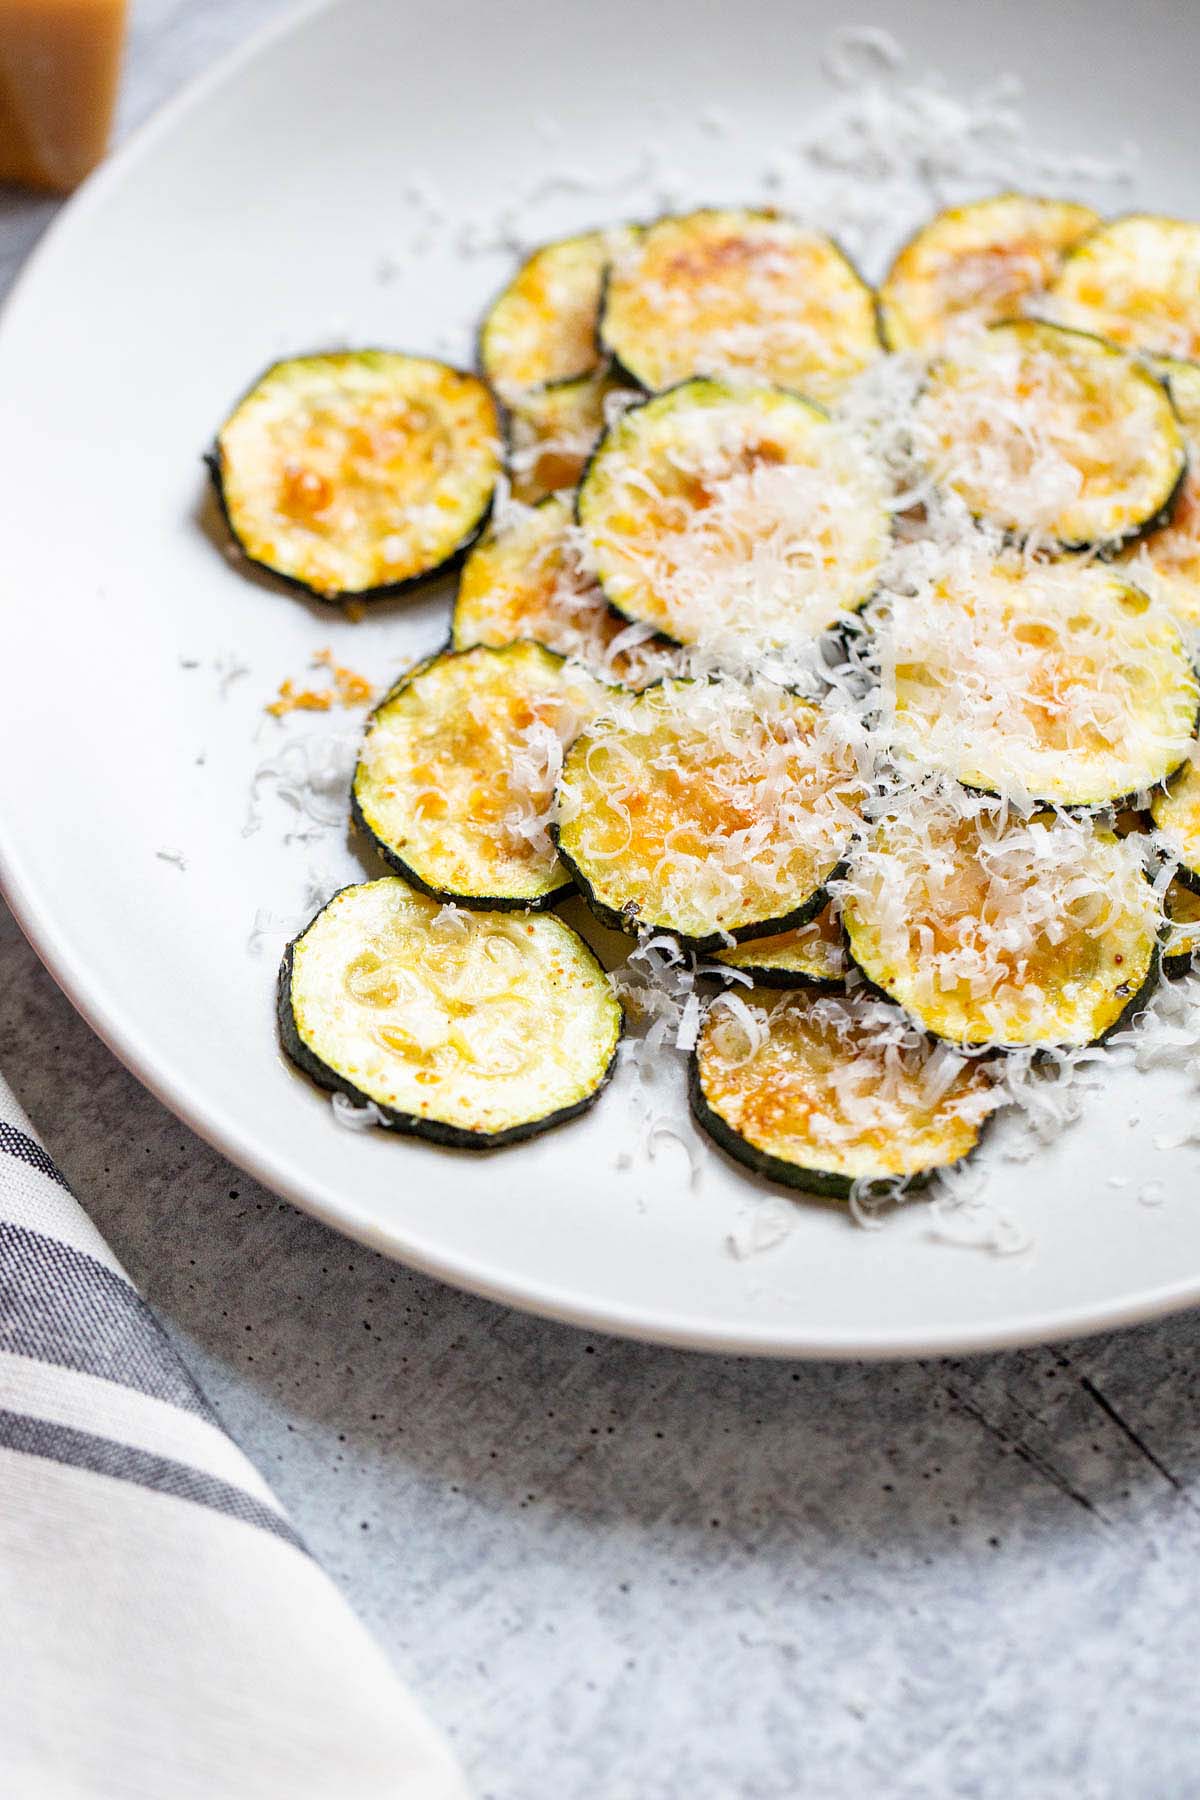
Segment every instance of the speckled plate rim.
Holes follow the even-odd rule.
[[[499,1279],[488,1265],[468,1257],[446,1255],[435,1242],[385,1228],[350,1200],[247,1132],[233,1118],[163,1066],[136,1020],[113,993],[105,992],[43,909],[23,866],[21,848],[0,819],[0,888],[27,940],[60,988],[105,1045],[163,1105],[199,1136],[260,1183],[343,1235],[460,1289],[564,1324],[664,1346],[716,1353],[813,1360],[893,1360],[978,1353],[1059,1341],[1141,1323],[1200,1304],[1200,1276],[1154,1286],[1110,1302],[992,1319],[976,1328],[952,1327],[905,1332],[759,1330],[747,1323],[729,1331],[638,1306],[590,1305],[568,1290],[527,1280]],[[140,126],[63,208],[25,264],[4,309],[39,275],[42,260],[63,230],[96,205],[183,118],[246,66],[338,4],[338,0],[306,0],[252,35]]]

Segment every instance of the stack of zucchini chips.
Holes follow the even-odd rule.
[[[218,436],[212,464],[229,525],[246,558],[330,601],[371,600],[462,563],[449,645],[402,675],[370,716],[353,781],[353,820],[395,874],[338,892],[286,951],[278,998],[284,1046],[320,1085],[374,1105],[382,1124],[446,1144],[482,1149],[537,1134],[594,1102],[612,1071],[623,1024],[620,988],[554,907],[570,894],[687,979],[670,1037],[690,1054],[690,1100],[699,1127],[735,1158],[777,1181],[836,1197],[891,1191],[959,1163],[1026,1077],[1054,1096],[1068,1070],[1200,942],[1200,774],[1192,760],[1200,697],[1191,650],[1200,615],[1200,360],[1200,226],[1146,215],[1105,222],[1079,204],[1007,194],[939,214],[905,246],[875,293],[828,237],[769,211],[710,209],[548,244],[527,260],[485,318],[478,375],[394,352],[315,355],[276,364],[239,403]]]

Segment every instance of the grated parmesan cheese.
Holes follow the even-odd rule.
[[[913,648],[945,678],[944,704],[921,718],[908,751],[997,733],[1027,743],[1033,659],[1009,631],[929,606],[939,582],[970,581],[1002,553],[1001,533],[975,523],[943,465],[936,486],[927,447],[914,439],[911,420],[927,367],[918,355],[881,356],[839,392],[835,427],[842,466],[880,495],[896,539],[872,570],[883,629],[873,637],[815,641],[804,620],[853,551],[853,509],[840,513],[812,469],[746,464],[716,428],[693,439],[666,472],[628,487],[657,511],[659,534],[639,555],[694,645],[670,662],[675,674],[719,678],[703,689],[704,730],[727,749],[763,681],[789,684],[822,706],[823,726],[846,756],[845,811],[868,789],[875,815],[899,820],[918,862],[937,867],[939,832],[978,829],[981,801],[951,783],[921,781],[897,759],[897,667]],[[1133,155],[1048,157],[1032,139],[1011,79],[957,95],[934,79],[912,80],[901,47],[885,31],[861,26],[834,32],[826,54],[831,99],[764,160],[760,184],[812,231],[833,233],[873,277],[930,211],[1003,188],[1061,188],[1104,207],[1127,181]],[[930,980],[986,1001],[995,983],[1025,969],[1030,943],[1044,937],[1050,958],[1063,939],[1055,908],[1065,899],[1098,938],[1115,903],[1079,865],[1078,848],[1090,828],[1061,815],[1048,825],[1033,812],[1037,783],[1021,760],[1002,809],[1007,851],[1032,879],[1001,882],[997,930],[934,947]],[[1184,1066],[1200,1085],[1200,1007],[1189,981],[1165,987],[1108,1046],[1006,1051],[997,1061],[989,1103],[1004,1106],[1012,1121],[1002,1153],[1019,1159],[1069,1127],[1113,1060]],[[707,967],[665,934],[645,934],[610,980],[630,1011],[627,1052],[646,1090],[693,1048],[706,1006],[698,984]],[[491,217],[460,222],[456,252],[472,258],[550,237],[548,205],[620,199],[624,213],[650,212],[654,195],[685,184],[650,146],[626,168],[594,173],[559,163]],[[704,894],[711,910],[753,871],[785,891],[784,861],[770,841],[782,818],[793,848],[800,828],[768,754],[757,817],[739,818],[698,850],[676,837],[662,852],[661,879]],[[257,829],[259,790],[266,783],[315,830],[341,823],[354,744],[335,738],[292,743],[255,772],[250,829]],[[562,736],[535,721],[516,738],[496,780],[512,798],[497,828],[541,850],[553,815],[548,797],[562,768]],[[1078,444],[1035,428],[1001,470],[1005,496],[1035,527],[1031,547],[1078,490]],[[569,573],[552,598],[559,624],[579,624],[580,640],[560,646],[609,672],[647,645],[653,626],[634,623],[596,648],[595,541],[568,526]],[[1015,1255],[1028,1240],[1020,1223],[989,1213],[979,1191],[987,1175],[972,1169],[941,1178],[933,1219],[937,1238]],[[541,456],[575,468],[590,449],[597,406],[611,425],[631,403],[622,389],[578,395],[587,407],[556,414],[549,436],[530,423],[514,474],[534,492]],[[1131,700],[1106,681],[1053,679],[1053,736],[1123,735]],[[997,441],[1013,446],[1012,414],[992,399],[970,419],[954,454],[995,476]],[[417,174],[406,191],[416,244],[446,243],[454,234],[434,184]],[[928,1105],[950,1090],[971,1057],[949,1045],[922,1052],[918,1080]],[[765,1033],[764,1015],[735,984],[713,1000],[751,1055]],[[727,1242],[735,1257],[769,1247],[786,1231],[787,1204],[772,1202]],[[1114,463],[1134,470],[1145,441],[1145,419],[1117,421]],[[839,1104],[852,1126],[868,1067],[852,1056],[838,1076]],[[895,1195],[853,1191],[849,1211],[861,1226],[878,1227]],[[695,1149],[665,1114],[651,1113],[641,1139],[644,1155],[669,1138]],[[897,1055],[927,1041],[888,1007]],[[722,113],[700,118],[698,132],[720,146],[734,129]],[[860,862],[835,892],[843,903],[860,891],[870,865]],[[527,512],[502,493],[494,514],[498,532]],[[1114,856],[1114,892],[1142,854],[1134,847]],[[717,366],[741,361],[746,343],[732,328]],[[706,506],[691,512],[678,499],[689,483],[706,487]],[[890,930],[903,924],[903,882],[887,904]],[[442,909],[434,928],[454,932],[455,908]],[[616,778],[609,788],[619,810],[630,798]],[[1169,869],[1150,892],[1157,907]]]

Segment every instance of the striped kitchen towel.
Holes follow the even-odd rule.
[[[299,1538],[264,1482],[230,1440],[148,1309],[86,1217],[0,1079],[0,1794],[20,1800],[459,1800],[466,1794],[453,1758]]]

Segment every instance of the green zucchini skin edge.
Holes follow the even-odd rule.
[[[310,927],[306,926],[287,946],[280,967],[277,990],[277,1016],[281,1045],[288,1058],[322,1089],[343,1094],[356,1104],[375,1104],[387,1129],[450,1149],[486,1152],[527,1140],[585,1113],[594,1104],[613,1077],[626,1023],[624,1009],[619,1004],[620,1024],[609,1064],[594,1089],[581,1099],[552,1113],[494,1133],[476,1131],[382,1106],[325,1063],[300,1037],[291,1004],[291,982],[295,948]]]
[[[848,871],[848,852],[826,876],[820,887],[801,904],[784,915],[761,922],[755,921],[729,932],[721,931],[696,937],[678,931],[674,926],[630,914],[611,907],[599,899],[579,864],[562,846],[559,821],[551,819],[546,830],[573,884],[599,922],[614,931],[634,936],[646,931],[671,935],[686,949],[702,954],[728,947],[728,938],[740,942],[796,929],[811,922],[829,902],[828,885],[844,877]],[[662,675],[639,692],[644,694],[664,685],[668,678]],[[704,678],[684,677],[684,681],[698,681]],[[799,982],[792,980],[781,985],[794,986]]]
[[[743,964],[735,965],[717,965],[717,969],[705,971],[705,979],[721,983],[722,987],[736,992],[743,984],[737,977],[747,977],[753,986],[781,990],[801,990],[810,995],[844,993],[845,981],[840,978],[811,976],[799,971],[786,971],[782,969]]]
[[[1160,509],[1144,521],[1133,524],[1122,536],[1093,543],[1088,541],[1062,542],[1060,547],[1065,553],[1076,554],[1094,550],[1101,561],[1112,560],[1124,550],[1170,524],[1189,474],[1190,462],[1185,435],[1168,379],[1152,368],[1145,360],[1134,357],[1148,376],[1162,388],[1166,394],[1172,414],[1180,426],[1183,453],[1177,478]],[[1090,338],[1110,351],[1114,347],[1096,333],[1078,331],[1077,335]]]
[[[494,292],[487,304],[474,334],[475,371],[483,382],[491,388],[491,380],[486,372],[484,346],[487,331],[494,311],[533,256],[555,244],[571,242],[606,231],[605,226],[593,226],[570,232],[566,237],[547,240],[525,254],[504,286]],[[601,343],[599,328],[611,262],[605,265],[601,283],[601,293],[593,335],[595,357],[591,366],[572,375],[557,377],[549,381],[531,384],[530,392],[569,384],[597,374],[609,357]],[[493,387],[492,391],[503,418],[507,421],[508,411]],[[631,229],[638,230],[642,228],[634,224]]]
[[[1136,992],[1132,994],[1116,1019],[1094,1042],[1100,1046],[1126,1026],[1149,999],[1160,981],[1163,965],[1162,940],[1161,935],[1155,947],[1146,976]]]
[[[582,530],[581,501],[594,465],[613,432],[630,416],[652,402],[660,400],[697,380],[721,380],[726,378],[689,376],[657,392],[646,390],[613,358],[613,369],[642,392],[643,398],[627,408],[609,429],[601,434],[581,469],[575,491],[574,522]],[[862,617],[865,610],[878,595],[879,589],[877,584],[859,604],[819,635],[819,640],[844,635],[848,642],[851,634],[866,637],[872,629],[869,621]],[[646,621],[627,611],[610,595],[601,576],[593,571],[593,578],[612,613],[628,624],[644,625]],[[761,384],[801,402],[827,420],[832,420],[832,414],[821,404],[796,390],[763,381]],[[697,648],[672,636],[660,627],[656,627],[653,640],[669,648],[688,650]],[[889,522],[889,539],[894,544],[896,536],[896,523],[893,517]]]
[[[554,843],[560,859],[589,908],[600,923],[615,931],[635,936],[643,932],[663,933],[674,937],[682,947],[701,954],[727,947],[730,935],[737,942],[788,931],[809,923],[828,903],[826,884],[844,876],[847,869],[846,861],[839,862],[810,897],[783,915],[761,921],[753,921],[730,932],[717,932],[696,936],[685,934],[669,923],[612,908],[598,898],[583,870],[563,847],[557,822],[552,820],[547,831]]]
[[[447,651],[457,651],[475,647],[474,645],[458,643],[457,623],[459,615],[459,596],[457,592],[451,610],[451,622],[449,635],[439,649],[425,661],[433,660],[433,656],[439,655]],[[568,490],[555,490],[533,503],[529,510],[536,512],[556,500],[563,500]],[[657,632],[652,638],[645,640],[647,647],[669,649],[681,647]],[[623,624],[633,623],[607,601],[607,595],[603,595],[610,615]],[[392,685],[383,697],[386,701],[408,677],[418,671],[414,668]],[[570,518],[577,523],[577,508],[573,502],[570,511]],[[654,682],[646,684],[648,686],[659,685],[664,678],[660,677]],[[559,384],[545,384],[552,387]],[[618,687],[623,684],[615,683]]]
[[[515,423],[518,407],[508,403],[492,390],[500,425],[501,440],[503,445],[505,473],[509,473],[514,452]],[[557,378],[524,390],[527,395],[539,395],[595,378],[600,371],[599,365],[581,375]],[[456,554],[461,560],[473,548],[489,522],[493,508],[489,505],[488,514],[475,537]],[[559,488],[546,494],[532,504],[535,509],[548,501],[569,491]],[[585,468],[590,462],[593,452],[589,454]],[[607,434],[601,431],[600,438]]]
[[[1184,449],[1177,477],[1161,506],[1147,518],[1133,523],[1120,536],[1098,540],[1052,540],[1058,551],[1066,556],[1092,552],[1100,562],[1112,561],[1125,550],[1170,524],[1189,473],[1190,461],[1183,435],[1183,428],[1167,378],[1161,375],[1144,360],[1119,349],[1097,334],[1072,327],[1058,326],[1054,321],[1030,318],[1026,321],[996,321],[987,330],[998,330],[1014,323],[1049,324],[1056,329],[1089,339],[1107,351],[1116,351],[1138,362],[1143,372],[1166,392],[1171,411],[1180,427]],[[1007,547],[1020,548],[1028,535],[1019,530],[1005,529],[1001,539]],[[935,358],[920,385],[917,400],[926,392],[929,380],[940,359]],[[988,515],[971,511],[970,516],[977,524],[986,525]]]
[[[485,529],[495,507],[495,485],[477,521],[440,562],[426,570],[397,581],[359,590],[348,590],[335,594],[322,594],[301,579],[277,570],[272,565],[250,555],[234,526],[226,500],[222,459],[217,438],[200,458],[209,475],[223,522],[241,560],[290,592],[298,592],[324,606],[338,610],[348,603],[367,603],[399,597],[455,571]],[[226,416],[231,419],[243,403],[275,369],[300,357],[338,353],[331,351],[310,351],[274,360],[249,384]],[[477,377],[487,387],[495,409],[498,437],[505,451],[497,474],[503,473],[507,457],[506,415],[500,400],[480,373]],[[376,347],[363,353],[383,353]],[[423,361],[438,360],[422,356]]]
[[[601,358],[609,361],[615,374],[651,399],[697,377],[695,373],[661,390],[652,390],[624,364],[605,336],[605,321],[607,316],[610,263],[603,278],[597,317],[596,340]],[[825,237],[863,289],[871,297],[875,334],[880,347],[887,351],[877,290],[871,286],[841,243],[830,234],[816,231],[816,235]],[[753,215],[781,217],[787,222],[798,225],[800,221],[773,212],[770,207],[752,207],[720,206],[711,203],[688,208],[685,214],[669,213],[661,214],[636,226],[641,234],[670,219],[727,211],[744,211]],[[824,411],[819,404],[797,391],[795,396]],[[753,379],[754,371],[738,371],[741,379]],[[714,379],[734,379],[730,376],[718,376]]]
[[[1175,875],[1180,882],[1194,893],[1200,894],[1200,871],[1188,867],[1183,862],[1178,862],[1175,867]]]
[[[688,1096],[690,1109],[699,1128],[734,1160],[761,1177],[785,1186],[827,1199],[848,1201],[855,1184],[849,1176],[790,1163],[752,1145],[735,1131],[708,1103],[701,1085],[698,1054],[693,1050],[689,1059]],[[879,1178],[878,1191],[906,1195],[927,1186],[935,1176],[947,1169],[961,1167],[967,1156],[912,1175],[900,1181],[893,1177]],[[990,1120],[985,1120],[968,1155],[973,1155]],[[869,1194],[874,1184],[867,1182],[862,1185]]]
[[[441,562],[428,570],[396,582],[359,590],[349,590],[331,595],[319,592],[299,578],[279,571],[267,563],[250,555],[235,530],[226,502],[220,456],[215,444],[202,458],[210,476],[221,515],[230,538],[236,547],[241,561],[289,591],[302,594],[308,599],[328,608],[340,610],[348,603],[373,603],[403,596],[431,581],[448,575],[457,570],[488,524],[494,508],[494,492],[477,523]]]
[[[531,898],[511,896],[479,896],[433,886],[376,834],[365,818],[359,804],[356,786],[358,761],[350,787],[350,821],[386,864],[418,891],[430,898],[445,903],[461,904],[474,909],[503,912],[538,912],[550,910],[572,892],[575,884],[571,874],[548,893]],[[450,634],[440,648],[421,658],[393,682],[368,715],[364,732],[364,742],[377,713],[411,682],[444,656],[466,654],[453,643],[453,613]],[[518,642],[534,642],[538,640],[514,640]],[[555,837],[552,825],[549,834]]]
[[[1139,794],[1145,792],[1146,788],[1138,788],[1121,795],[1084,802],[1045,800],[1032,796],[1036,804],[1049,806],[1066,815],[1079,818],[1095,817],[1111,810],[1136,810],[1135,803]],[[968,793],[977,794],[985,798],[1004,799],[1001,790],[959,780],[958,784]],[[1175,779],[1190,760],[1190,752],[1170,772],[1153,783],[1153,787],[1163,786]],[[1200,733],[1200,706],[1192,724],[1192,737]],[[1200,893],[1200,874],[1194,877],[1197,884],[1196,891]]]
[[[538,912],[550,910],[571,892],[573,883],[570,877],[546,894],[531,898],[504,896],[480,896],[433,886],[395,851],[376,835],[362,813],[356,792],[352,786],[350,797],[350,814],[353,825],[361,833],[384,862],[419,892],[437,901],[462,905],[479,910],[506,912]]]
[[[624,420],[647,405],[688,384],[695,377],[689,377],[658,393],[648,391],[613,357],[613,368],[645,396],[628,408],[612,426],[601,434],[582,467],[576,487],[573,510],[574,522],[580,529],[584,529],[581,513],[582,498],[599,456],[606,447],[613,432]],[[593,571],[593,577],[611,612],[628,624],[641,624],[646,623],[626,611],[613,599],[600,575]],[[685,649],[690,647],[658,627],[655,634],[657,639],[670,648]]]
[[[1069,554],[1083,553],[1094,548],[1099,561],[1111,561],[1123,551],[1170,524],[1185,486],[1190,470],[1190,459],[1185,450],[1178,476],[1163,505],[1152,517],[1131,527],[1128,533],[1119,539],[1105,540],[1095,545],[1085,542],[1065,543],[1060,547]],[[1167,386],[1164,379],[1162,385]]]
[[[1081,1049],[1101,1046],[1120,1030],[1124,1029],[1135,1014],[1148,1000],[1158,984],[1163,968],[1163,960],[1160,936],[1144,979],[1136,991],[1128,997],[1121,1011],[1104,1032],[1084,1045],[1074,1046]],[[847,932],[846,952],[849,962],[859,979],[859,984],[871,995],[905,1011],[907,1016],[913,1017],[896,997],[873,980],[857,960]],[[960,1040],[942,1038],[914,1019],[914,1023],[930,1037],[954,1047],[985,1051],[993,1046],[968,1040],[964,1043]],[[1053,1050],[1054,1045],[1032,1046],[1036,1052]]]
[[[752,985],[777,990],[801,990],[810,995],[843,993],[847,990],[845,974],[839,977],[819,977],[795,971],[786,971],[779,968],[748,965],[729,965],[717,964],[717,970],[725,973],[710,974],[705,978],[721,982],[724,988],[736,990],[743,985],[737,976],[748,976]],[[847,933],[839,921],[841,941],[847,973],[851,967],[857,968],[850,955]]]
[[[905,353],[890,341],[883,305],[880,295],[898,261],[925,233],[928,229],[948,212],[962,211],[971,207],[1012,199],[1028,199],[1053,202],[1056,198],[1037,191],[1028,195],[1014,188],[1003,188],[995,193],[982,196],[976,200],[941,208],[928,220],[911,232],[894,252],[880,287],[876,290],[877,324],[880,340],[886,352],[893,354]],[[1059,270],[1054,279],[1058,279],[1066,263],[1097,229],[1104,225],[1118,222],[1114,219],[1102,220],[1073,245],[1071,249],[1061,253]],[[1066,204],[1087,205],[1068,196],[1061,196]],[[1044,291],[1050,292],[1053,282]],[[994,321],[1000,323],[1012,321]]]

